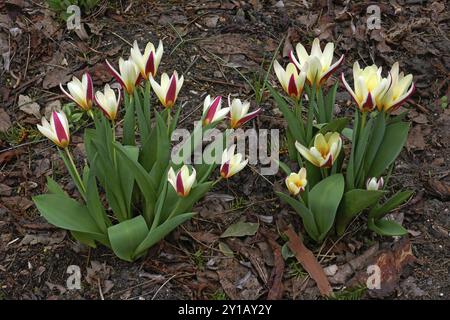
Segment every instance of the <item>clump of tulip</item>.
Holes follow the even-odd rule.
[[[338,83],[329,88],[326,83],[343,61],[343,55],[334,62],[334,43],[328,43],[322,52],[319,40],[314,39],[310,55],[302,44],[297,44],[295,54],[292,50],[289,56],[290,62],[284,69],[278,61],[274,61],[274,72],[287,98],[281,95],[272,87],[268,87],[274,99],[287,122],[287,140],[290,159],[296,161],[301,169],[298,173],[292,173],[287,165],[282,163],[281,168],[285,171],[286,177],[285,182],[288,193],[277,192],[279,197],[295,209],[302,219],[305,230],[312,239],[321,242],[334,229],[338,235],[343,235],[349,223],[363,211],[368,211],[368,228],[382,235],[401,235],[406,233],[405,229],[394,221],[382,219],[388,212],[408,199],[412,192],[400,191],[387,199],[387,180],[383,179],[382,175],[388,174],[406,141],[409,125],[401,116],[394,116],[392,112],[405,103],[415,89],[412,75],[405,75],[399,71],[399,64],[395,62],[388,74],[383,74],[382,67],[372,65],[362,68],[357,61],[353,66],[353,87],[348,83],[342,72],[341,81],[353,100],[355,107],[353,118],[348,117],[336,118],[334,113],[335,99]],[[345,155],[344,148],[345,143],[351,144],[349,153]]]
[[[191,208],[221,179],[230,179],[248,164],[243,155],[235,152],[235,146],[223,147],[222,163],[193,165],[172,162],[170,150],[171,136],[177,125],[181,108],[176,107],[179,94],[185,78],[174,70],[170,78],[167,73],[157,76],[163,52],[162,41],[156,50],[152,43],[148,43],[143,53],[135,41],[128,59],[119,58],[118,70],[110,62],[105,61],[117,83],[113,85],[106,84],[103,89],[94,93],[93,81],[89,73],[83,74],[81,81],[75,77],[67,85],[67,91],[62,84],[60,89],[83,111],[94,120],[94,127],[84,129],[84,145],[86,152],[86,164],[80,171],[73,160],[70,150],[70,124],[64,112],[53,112],[49,120],[43,118],[38,130],[56,145],[82,200],[71,198],[52,178],[48,178],[48,194],[40,195],[33,198],[38,210],[51,224],[70,231],[73,237],[84,244],[94,247],[99,243],[111,248],[116,255],[123,260],[132,261],[144,255],[148,249],[181,224],[195,215]],[[230,119],[229,128],[236,128],[255,118],[260,110],[249,112],[250,104],[235,98],[228,108],[222,108],[222,96],[212,98],[208,94],[204,101],[204,109],[199,128],[205,127],[213,128],[226,119]],[[117,136],[116,123],[122,123],[122,137]],[[195,146],[190,144],[185,159],[192,154]],[[158,101],[155,106],[151,107],[151,101]]]

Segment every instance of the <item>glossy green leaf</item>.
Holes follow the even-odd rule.
[[[68,230],[100,235],[102,234],[95,222],[90,215],[87,207],[81,204],[67,196],[58,194],[45,194],[33,197],[33,200],[42,216],[50,223],[60,228]]]
[[[313,214],[319,233],[319,241],[322,241],[333,225],[338,207],[343,196],[345,184],[342,174],[336,174],[328,177],[316,184],[309,193],[309,208]]]
[[[368,226],[369,229],[375,232],[380,235],[385,236],[401,236],[407,234],[407,230],[395,221],[387,220],[383,219],[374,221],[373,219],[369,219]]]
[[[127,211],[127,218],[130,218],[132,215],[132,207],[131,203],[133,190],[135,183],[135,178],[130,172],[129,166],[127,165],[125,161],[117,161],[117,168],[119,183],[121,190],[122,194],[122,198],[124,202],[124,205]],[[136,146],[123,146],[123,150],[127,155],[129,159],[137,163],[139,155],[139,148]]]
[[[144,218],[140,215],[132,219],[127,220],[115,225],[108,228],[108,234],[110,241],[112,249],[117,256],[122,259],[130,262],[134,260],[135,256],[135,250],[147,236],[149,231],[146,223]]]
[[[177,203],[169,215],[169,219],[183,212],[187,212],[192,210],[193,205],[203,197],[213,186],[213,182],[209,181],[204,183],[195,185],[191,190],[188,196],[184,197],[178,197]]]
[[[399,191],[385,202],[383,205],[375,207],[371,210],[369,214],[369,218],[373,218],[377,220],[381,218],[385,215],[391,211],[395,209],[409,199],[413,193],[412,191]]]
[[[67,196],[66,192],[62,189],[58,183],[51,178],[52,177],[47,176],[47,188],[50,193],[54,194],[58,194],[63,196]]]
[[[375,120],[374,125],[370,139],[370,141],[367,148],[365,160],[365,168],[368,169],[371,167],[374,159],[383,140],[385,134],[386,128],[385,113],[378,113]]]
[[[91,173],[89,176],[87,184],[86,201],[86,205],[91,216],[94,220],[99,228],[103,233],[107,233],[107,227],[111,225],[111,222],[107,216],[106,212],[100,200],[95,176]]]
[[[320,133],[325,134],[328,132],[337,132],[341,133],[343,129],[347,126],[349,120],[350,119],[342,117],[344,118],[337,118],[326,124],[321,127],[319,131]]]
[[[376,204],[380,198],[385,192],[377,190],[353,189],[345,193],[342,200],[338,210],[336,226],[337,233],[340,237],[345,231],[345,229],[352,219],[363,210]]]
[[[124,100],[125,102],[125,114],[123,124],[123,139],[122,141],[123,145],[135,145],[135,103],[133,97],[125,94]]]

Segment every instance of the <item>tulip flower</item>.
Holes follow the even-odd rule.
[[[112,90],[107,83],[104,88],[104,93],[97,91],[95,95],[95,100],[97,104],[101,109],[105,116],[112,121],[114,121],[116,117],[120,102],[121,98],[121,93],[122,92],[118,91],[118,96],[116,99],[116,95],[113,89]]]
[[[125,60],[121,57],[119,60],[119,71],[118,73],[111,64],[106,60],[107,65],[115,79],[117,80],[122,87],[129,94],[133,93],[136,86],[140,80],[140,73],[138,67],[135,62],[131,59]]]
[[[205,99],[204,102],[203,115],[204,119],[203,120],[203,124],[206,125],[224,119],[229,113],[230,108],[226,108],[222,109],[221,110],[222,98],[221,96],[216,97],[211,103],[211,98],[209,94]]]
[[[363,112],[368,111],[372,111],[376,106],[380,105],[382,99],[390,83],[389,79],[383,78],[381,74],[383,68],[379,68],[375,65],[368,66],[363,69],[361,69],[358,62],[355,62],[353,66],[354,90],[352,90],[346,81],[342,73],[342,81],[347,90],[350,94],[360,110]]]
[[[150,81],[153,89],[160,101],[162,105],[166,108],[172,108],[177,98],[179,92],[182,86],[184,81],[184,77],[182,75],[179,79],[176,71],[174,71],[172,76],[170,77],[165,73],[162,74],[161,79],[161,86],[150,76]]]
[[[409,74],[405,76],[402,71],[399,75],[399,64],[397,61],[392,67],[389,76],[390,81],[390,85],[377,107],[380,112],[381,110],[388,111],[392,111],[396,109],[402,105],[409,96],[411,96],[415,89],[415,85],[412,82],[413,76]]]
[[[37,125],[38,130],[45,136],[52,141],[58,146],[62,148],[66,148],[69,144],[70,140],[69,124],[66,116],[63,111],[59,112],[53,111],[50,119],[50,123],[44,118],[42,118],[42,125]]]
[[[184,164],[176,174],[171,166],[168,172],[168,181],[173,187],[179,196],[184,197],[188,196],[196,178],[196,172],[194,168],[192,168],[192,172],[193,173],[189,174],[189,168]]]
[[[163,45],[161,40],[156,50],[154,46],[151,42],[148,42],[145,49],[144,54],[142,54],[136,41],[135,40],[133,46],[131,49],[131,58],[137,66],[140,72],[142,78],[148,80],[150,75],[153,77],[155,77],[160,62],[162,57],[163,51]]]
[[[286,93],[294,99],[299,100],[302,94],[305,82],[306,76],[306,71],[308,67],[306,63],[303,65],[303,69],[299,72],[298,72],[297,68],[293,63],[289,63],[286,68],[286,70],[282,68],[282,66],[275,60],[274,65],[275,72],[279,81]]]
[[[339,155],[342,145],[342,140],[338,132],[333,133],[329,132],[325,136],[320,133],[316,135],[314,141],[314,145],[309,149],[304,146],[297,141],[295,145],[297,149],[302,156],[313,164],[318,167],[330,168]]]
[[[224,150],[222,157],[222,163],[220,169],[220,173],[223,178],[227,179],[231,177],[243,169],[247,164],[249,159],[242,161],[243,156],[240,153],[234,154],[235,149],[237,145],[233,145],[229,148]]]
[[[378,180],[376,177],[371,177],[373,178],[369,178],[366,183],[366,189],[369,190],[378,190],[383,188],[384,182],[383,178],[381,176]]]
[[[344,57],[343,54],[338,61],[333,64],[332,63],[334,51],[334,44],[330,42],[325,47],[324,51],[322,52],[319,39],[317,37],[313,42],[311,52],[309,55],[303,45],[299,43],[296,47],[297,59],[295,56],[293,51],[290,52],[290,61],[296,66],[298,70],[303,70],[305,65],[308,64],[307,78],[310,85],[316,84],[316,86],[319,86],[325,82],[343,61]]]
[[[89,111],[92,107],[92,103],[94,98],[93,90],[93,82],[90,74],[86,72],[83,74],[81,82],[78,78],[74,77],[72,79],[67,85],[69,93],[63,88],[62,84],[59,85],[64,94],[77,104],[81,108],[85,111]]]
[[[231,128],[235,129],[243,125],[254,118],[260,113],[261,109],[259,108],[253,112],[249,113],[248,112],[250,106],[250,102],[246,101],[242,102],[240,99],[236,98],[230,102],[230,95],[228,98],[228,103],[230,108]]]
[[[307,173],[306,168],[302,167],[298,173],[291,173],[285,180],[286,185],[291,195],[295,196],[304,191],[307,184],[307,178],[306,180]]]

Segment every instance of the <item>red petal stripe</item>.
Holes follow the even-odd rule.
[[[61,142],[64,140],[67,141],[69,141],[69,140],[63,125],[62,124],[57,113],[54,110],[52,114],[52,115],[55,127],[57,137],[60,143]]]
[[[166,105],[170,106],[171,105],[174,103],[176,94],[176,78],[173,74],[170,80],[170,84],[168,90],[166,94],[166,100],[165,98]]]
[[[222,98],[223,97],[219,96],[215,98],[208,110],[205,120],[208,120],[206,121],[211,122],[213,119],[215,114],[216,114],[218,106],[219,106]]]
[[[87,93],[87,97],[88,103],[92,102],[94,98],[94,94],[93,81],[91,75],[87,72],[86,71],[87,81],[87,86],[88,84]]]
[[[184,195],[184,188],[182,179],[181,174],[181,170],[180,170],[177,175],[176,179],[177,193]]]
[[[224,163],[221,168],[221,176],[225,178],[226,178],[229,172],[229,165],[230,167],[229,161],[228,161]]]
[[[296,97],[298,96],[298,92],[297,87],[295,82],[295,78],[293,74],[292,74],[289,80],[288,89],[288,93],[290,96],[294,96]]]
[[[240,126],[251,120],[257,116],[261,111],[261,108],[260,108],[255,111],[243,117],[237,122],[237,126]]]
[[[113,76],[116,80],[120,84],[123,89],[126,89],[126,86],[122,79],[120,75],[112,66],[108,61],[107,59],[106,61],[106,65],[107,63],[108,68]]]
[[[147,76],[150,74],[153,76],[155,76],[155,66],[154,55],[153,50],[150,54],[149,58],[146,63],[145,70],[145,72]]]

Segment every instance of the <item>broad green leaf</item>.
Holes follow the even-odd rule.
[[[164,203],[166,199],[167,190],[168,188],[168,184],[169,184],[167,180],[163,180],[163,187],[162,191],[159,195],[157,202],[156,201],[156,206],[154,218],[151,227],[151,231],[159,225],[160,219],[162,212]]]
[[[169,219],[174,217],[183,212],[187,212],[192,210],[193,205],[203,197],[213,186],[213,182],[209,181],[204,183],[195,185],[191,190],[188,196],[184,197],[178,197],[177,203],[169,215]]]
[[[356,181],[356,186],[361,186],[364,176],[363,171],[363,160],[368,146],[368,142],[373,126],[373,119],[370,119],[367,123],[365,127],[360,129],[360,134],[357,139],[357,143],[354,161],[354,169]]]
[[[280,198],[284,202],[288,204],[299,214],[302,219],[305,229],[310,237],[316,241],[318,241],[319,237],[319,232],[315,222],[313,214],[304,204],[288,195],[281,192],[275,192]]]
[[[360,114],[359,111],[355,111],[354,121],[352,133],[352,140],[351,151],[346,171],[346,183],[347,189],[351,190],[354,189],[356,172],[355,167],[355,154],[359,129]]]
[[[33,197],[33,200],[42,216],[50,223],[60,228],[68,230],[100,235],[102,234],[95,222],[90,215],[87,207],[81,204],[67,196],[58,194],[46,194]]]
[[[67,196],[66,192],[60,187],[58,183],[54,181],[51,177],[47,176],[47,188],[50,193],[54,194],[58,194],[63,196]]]
[[[385,192],[377,190],[353,189],[345,193],[342,200],[338,211],[337,218],[336,227],[337,233],[340,237],[344,233],[345,229],[352,219],[363,210],[376,204],[380,198]]]
[[[400,153],[406,141],[408,134],[409,128],[409,124],[404,122],[397,122],[387,126],[383,140],[377,152],[367,176],[370,177],[377,177],[381,176],[386,169],[393,163]]]
[[[222,253],[223,254],[228,257],[232,257],[234,256],[234,252],[232,250],[227,244],[223,242],[219,242],[219,249]]]
[[[123,139],[122,143],[125,145],[135,145],[135,103],[132,96],[125,95],[124,99],[125,103],[125,110],[126,110],[123,123]]]
[[[333,225],[338,207],[343,196],[345,184],[342,174],[336,174],[328,177],[316,184],[309,193],[309,208],[313,214],[319,233],[319,241],[322,241]]]
[[[290,175],[291,171],[288,165],[283,162],[280,160],[275,160],[278,164],[279,166],[287,176]]]
[[[385,236],[401,236],[407,234],[407,230],[395,221],[387,220],[383,219],[374,221],[373,219],[369,219],[368,224],[368,228],[373,231],[380,235]]]
[[[338,87],[338,82],[336,82],[334,86],[330,89],[324,100],[326,113],[327,115],[327,121],[330,122],[332,118],[334,110],[335,99]]]
[[[91,173],[88,178],[86,197],[86,205],[91,216],[94,220],[101,231],[105,233],[107,232],[107,227],[112,224],[108,217],[102,204],[99,197],[97,185],[95,176]]]
[[[77,241],[90,247],[95,248],[97,247],[95,241],[90,234],[78,232],[76,231],[71,231],[71,234]]]
[[[242,222],[238,222],[234,224],[233,224],[226,229],[220,237],[221,238],[232,237],[236,237],[251,236],[255,235],[259,227],[259,223]]]
[[[123,161],[117,161],[117,169],[118,173],[119,183],[127,211],[127,218],[130,218],[132,215],[132,207],[131,203],[133,190],[135,183],[134,175],[130,174],[129,166]],[[136,162],[138,161],[139,153],[139,148],[136,146],[123,146],[123,150],[127,155],[129,159]]]
[[[368,169],[372,166],[373,161],[382,142],[385,134],[386,127],[385,114],[383,113],[377,113],[376,117],[369,144],[367,148],[365,160],[365,168]]]
[[[328,132],[337,132],[341,133],[347,125],[349,120],[348,118],[343,117],[341,118],[337,118],[326,124],[320,128],[319,132],[323,134],[325,134]]]
[[[409,199],[413,193],[412,191],[399,191],[385,202],[383,205],[375,207],[371,210],[369,214],[369,218],[373,218],[377,220],[381,218],[385,215],[391,211],[395,209]]]
[[[135,90],[133,95],[137,121],[138,123],[140,135],[141,140],[144,141],[146,140],[150,133],[150,129],[151,123],[147,121],[146,116],[144,112],[142,103],[141,102],[141,97],[139,93],[139,90]]]
[[[86,196],[83,183],[78,173],[74,163],[69,158],[66,153],[61,150],[59,150],[60,157],[62,158],[65,165],[76,187],[83,199],[86,199]]]
[[[140,215],[134,218],[120,223],[115,225],[108,228],[108,233],[112,249],[117,256],[121,259],[128,261],[133,261],[135,257],[135,250],[146,237],[149,231],[146,223],[144,218]]]
[[[135,256],[138,256],[142,254],[149,248],[161,240],[178,226],[188,220],[192,218],[196,213],[183,213],[172,218],[166,221],[148,233],[144,240],[138,246],[135,251]]]

